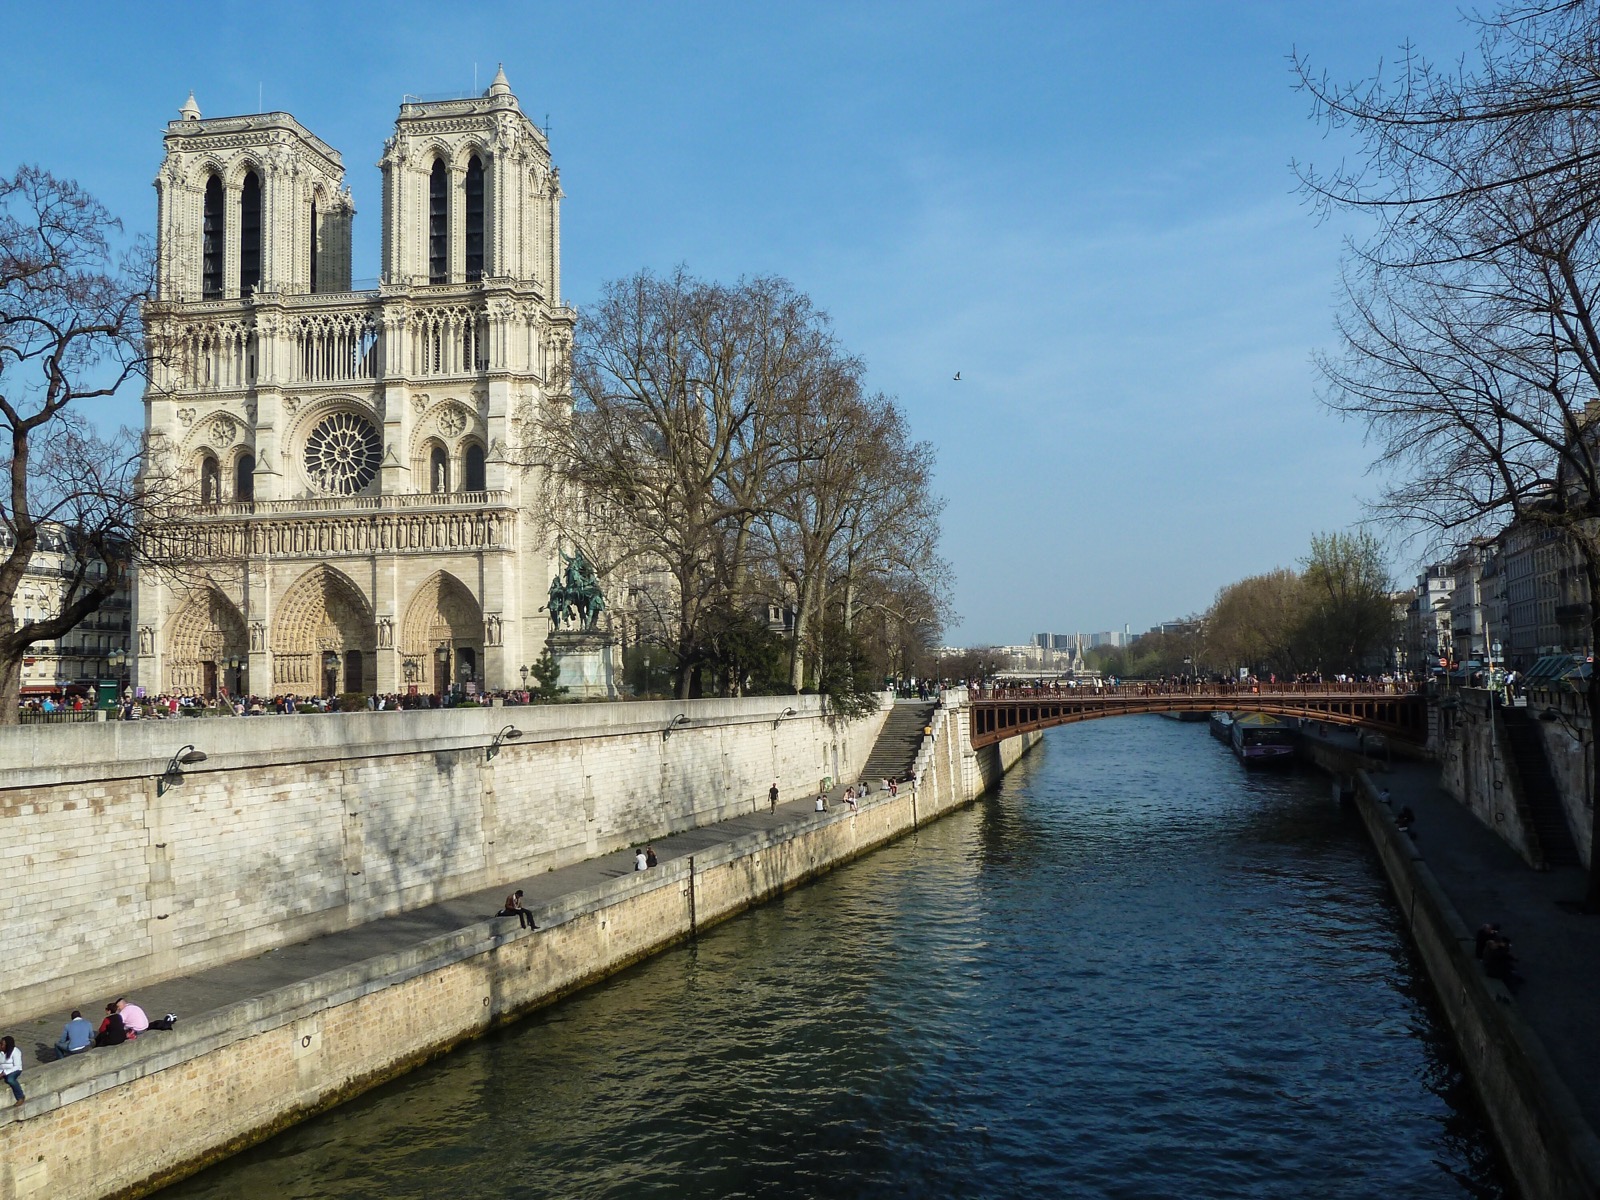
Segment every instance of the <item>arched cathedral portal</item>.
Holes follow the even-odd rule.
[[[244,619],[234,605],[215,586],[207,586],[193,593],[172,619],[167,634],[167,642],[171,649],[167,662],[166,690],[170,693],[216,697],[219,684],[233,692],[244,689],[241,665],[247,657],[248,641]]]
[[[348,578],[327,566],[318,566],[299,578],[286,593],[277,608],[271,640],[274,689],[280,692],[326,695],[365,691],[375,669],[376,638],[373,614],[358,589]]]
[[[425,581],[411,600],[401,629],[401,648],[406,673],[435,692],[442,692],[452,684],[478,680],[482,658],[484,626],[481,608],[465,585],[448,573],[438,572]]]

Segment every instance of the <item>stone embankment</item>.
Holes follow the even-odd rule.
[[[1335,777],[1336,788],[1352,799],[1381,861],[1402,915],[1508,1166],[1524,1200],[1593,1200],[1600,1192],[1600,1075],[1600,1029],[1593,1020],[1592,998],[1600,984],[1600,925],[1575,911],[1571,902],[1583,895],[1584,877],[1580,868],[1534,870],[1528,865],[1525,829],[1503,787],[1488,806],[1466,804],[1446,792],[1444,784],[1462,785],[1461,761],[1486,772],[1498,751],[1487,746],[1457,751],[1454,773],[1426,763],[1395,763],[1369,774],[1378,765],[1355,752],[1353,738],[1306,736],[1311,759]],[[1528,979],[1516,995],[1486,976],[1475,953],[1474,929],[1493,919],[1512,937]],[[1409,834],[1396,825],[1394,813],[1411,807],[1416,819]]]
[[[641,808],[597,834],[523,856],[520,870],[507,871],[493,858],[457,872],[452,899],[359,924],[346,897],[333,933],[297,946],[286,932],[264,939],[283,951],[250,961],[218,962],[182,979],[130,961],[129,974],[146,971],[152,1008],[186,985],[219,1001],[233,983],[233,1001],[185,1015],[175,1031],[25,1071],[28,1102],[0,1113],[0,1200],[89,1200],[148,1192],[320,1110],[893,839],[982,794],[1038,737],[973,751],[967,738],[963,695],[956,691],[928,718],[933,732],[915,748],[918,786],[872,797],[857,810],[810,811],[821,778],[852,779],[865,763],[886,712],[852,730],[837,728],[816,708],[790,714],[763,702],[705,702],[719,707],[586,706],[543,715],[617,710],[605,731],[571,726],[566,740],[621,738],[620,746],[562,746],[548,725],[533,730],[533,745],[506,744],[490,764],[521,755],[596,763],[607,752],[634,766],[613,778]],[[506,837],[508,802],[525,818],[541,808],[574,807],[591,823],[602,809],[601,791],[572,772],[553,794],[530,768],[494,767],[489,787],[481,778],[488,737],[506,719],[535,727],[528,710],[494,710],[455,745],[380,753],[381,736],[356,737],[346,770],[380,772],[395,798],[409,791],[419,812],[441,803],[429,790],[472,769],[481,773],[477,790],[448,789],[462,821],[485,821],[484,795],[492,792],[496,830]],[[663,768],[661,747],[692,732],[668,724],[685,711],[698,731],[694,787],[663,786],[688,775]],[[485,914],[512,885],[526,888],[541,928],[529,932]],[[633,873],[627,854],[576,856],[577,846],[623,846],[648,839],[664,854],[659,868]],[[271,761],[234,778],[250,795],[227,807],[241,820],[263,803],[259,773],[284,769]],[[347,781],[321,804],[336,811],[367,793]],[[184,795],[202,813],[222,804],[215,783]],[[336,744],[315,741],[300,749],[311,763],[339,761]],[[773,815],[764,800],[775,760],[786,803]],[[363,870],[380,868],[382,856],[363,846]],[[389,904],[404,907],[404,879],[396,877]],[[313,973],[284,981],[297,957]],[[719,769],[733,772],[742,791],[733,795]],[[298,929],[292,905],[283,905],[285,929]],[[87,780],[61,780],[45,786],[88,788]],[[492,861],[500,882],[483,889]],[[255,988],[277,970],[277,986]],[[522,787],[543,796],[511,798]]]

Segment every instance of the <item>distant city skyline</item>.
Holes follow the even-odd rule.
[[[877,6],[548,8],[489,6],[475,22],[438,22],[435,8],[405,1],[381,7],[215,4],[202,20],[153,20],[135,5],[13,6],[7,26],[17,53],[0,88],[1,170],[32,162],[83,183],[139,236],[153,231],[160,131],[192,90],[207,116],[283,109],[344,153],[355,202],[355,275],[376,276],[381,138],[404,94],[482,90],[501,61],[527,112],[549,133],[563,188],[563,275],[580,311],[610,278],[682,264],[708,278],[782,274],[833,315],[841,342],[867,362],[869,385],[899,397],[915,436],[935,443],[958,619],[943,635],[948,644],[1000,644],[1050,609],[1084,613],[1083,630],[1138,629],[1207,607],[1221,585],[1299,559],[1314,532],[1352,527],[1373,489],[1361,428],[1340,424],[1318,405],[1311,355],[1331,345],[1341,238],[1355,229],[1317,222],[1296,193],[1290,159],[1339,159],[1293,88],[1286,57],[1296,47],[1340,79],[1368,74],[1406,40],[1446,62],[1472,42],[1452,8],[1413,2],[1220,6],[1191,3]],[[100,424],[142,424],[137,387],[93,411]],[[1410,555],[1393,564],[1400,579],[1417,569]]]

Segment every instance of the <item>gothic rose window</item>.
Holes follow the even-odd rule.
[[[378,434],[370,423],[354,413],[337,413],[321,421],[312,431],[307,440],[304,455],[305,470],[312,481],[324,491],[338,495],[353,495],[362,491],[373,479],[380,463],[381,453]]]

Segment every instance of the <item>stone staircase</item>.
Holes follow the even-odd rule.
[[[1532,832],[1546,866],[1578,866],[1580,860],[1534,718],[1527,707],[1507,707],[1500,710],[1504,722],[1507,756],[1519,776],[1521,797],[1532,819]]]
[[[911,775],[923,737],[923,729],[931,723],[937,704],[933,702],[897,701],[888,716],[861,773],[862,778],[872,781],[874,789],[885,776],[903,780]]]

